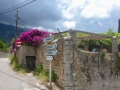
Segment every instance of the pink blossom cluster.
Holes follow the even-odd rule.
[[[30,46],[36,47],[40,45],[38,44],[42,44],[43,43],[43,39],[47,37],[47,36],[51,33],[46,31],[35,29],[31,29],[33,30],[29,30],[20,34],[20,38],[23,44]]]

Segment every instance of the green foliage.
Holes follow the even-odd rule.
[[[100,42],[97,40],[89,40],[89,44],[92,45],[92,44],[96,45],[100,45]]]
[[[104,33],[104,35],[112,36],[116,36],[119,43],[120,43],[120,33],[113,32],[113,29],[109,29],[107,33]],[[109,47],[110,45],[111,47],[112,39],[108,38],[105,39],[101,40],[101,44],[102,43],[105,45]]]
[[[81,37],[82,36],[90,36],[87,34],[81,33],[77,33],[77,36]]]
[[[1,40],[0,41],[0,50],[2,51],[6,51],[4,52],[8,51],[7,45]]]
[[[115,32],[113,32],[113,28],[110,28],[106,34],[106,35],[113,36],[115,35]]]
[[[62,33],[63,38],[64,37],[69,36],[69,34],[67,33]]]
[[[11,56],[10,59],[11,60],[10,63],[13,68],[13,70],[23,72],[21,73],[26,73],[30,72],[28,69],[23,66],[18,64],[18,61],[16,57]]]
[[[49,70],[48,69],[44,69],[42,64],[38,65],[37,64],[35,71],[34,69],[33,74],[39,77],[45,81],[48,81],[49,79]],[[57,79],[57,75],[53,69],[52,71],[52,77],[51,77],[53,82],[55,82]]]
[[[57,75],[53,69],[52,74],[52,81],[55,82],[57,78]]]
[[[106,39],[96,40],[82,40],[80,41],[78,47],[80,45],[85,46],[83,45],[88,44],[90,48],[89,47],[90,51],[92,48],[105,48],[110,52],[111,52],[112,40],[111,38],[104,38]],[[120,33],[116,33],[112,31],[114,30],[111,28],[107,31],[109,32],[103,33],[101,33],[101,35],[112,36],[110,37],[115,36],[118,38],[118,42],[120,42]],[[88,36],[88,34],[78,33],[77,32],[77,36]]]
[[[109,38],[104,39],[100,40],[100,42],[103,46],[107,46],[107,47],[111,46],[112,40]]]
[[[120,54],[116,53],[116,56],[117,60],[115,65],[115,69],[120,72]]]
[[[43,66],[44,65],[40,64],[36,66],[36,68],[33,73],[35,75],[39,75],[39,72],[40,74],[43,70]]]

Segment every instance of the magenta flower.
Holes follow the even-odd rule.
[[[47,32],[42,30],[34,29],[33,29],[28,31],[27,31],[20,34],[20,38],[23,44],[31,46],[36,47],[43,43],[43,39],[47,37],[50,33],[51,32]]]

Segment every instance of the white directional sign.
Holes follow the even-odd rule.
[[[56,55],[57,54],[57,50],[47,50],[46,53],[47,57],[48,56]]]
[[[46,60],[50,60],[48,61],[53,60],[53,57],[51,56],[46,56]]]
[[[56,42],[55,44],[51,44],[46,46],[46,50],[52,49],[56,49],[57,45]]]
[[[50,36],[46,38],[45,37],[44,42],[50,42],[54,40],[54,36]]]

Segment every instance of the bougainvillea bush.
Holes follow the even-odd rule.
[[[35,29],[31,29],[33,30],[29,30],[20,34],[20,38],[23,44],[26,45],[36,47],[43,43],[43,39],[47,37],[47,36],[51,33],[46,31]]]

